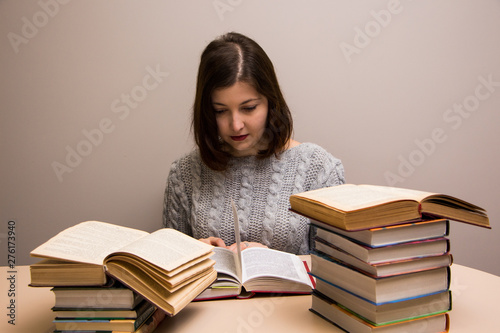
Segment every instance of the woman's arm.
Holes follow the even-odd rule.
[[[167,181],[164,197],[163,222],[164,227],[176,229],[186,234],[191,236],[193,235],[189,221],[189,205],[185,185],[182,180],[179,167],[178,166],[179,162],[177,161],[172,164]]]

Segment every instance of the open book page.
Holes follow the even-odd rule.
[[[389,187],[379,186],[346,184],[328,188],[324,188],[319,190],[315,190],[300,194],[300,196],[325,203],[326,205],[346,211],[352,211],[378,205],[383,203],[407,199],[412,200],[420,201],[433,193]]]
[[[92,221],[89,221],[80,223],[61,232],[38,247],[31,252],[31,256],[62,259],[98,265],[102,265],[104,259],[108,254],[121,248],[130,242],[148,235],[147,232],[126,227],[109,224],[104,222]]]
[[[214,254],[212,258],[216,262],[214,266],[215,270],[219,273],[226,274],[232,277],[241,283],[241,276],[238,276],[237,272],[236,261],[235,259],[236,253],[230,250],[224,248],[218,247],[213,248]]]
[[[304,283],[312,286],[311,282],[303,263],[300,258],[295,255],[288,253],[270,249],[256,247],[245,249],[242,253],[243,281],[262,276],[283,278]]]
[[[213,246],[202,242],[173,229],[164,228],[156,231],[121,248],[119,253],[129,253],[139,257],[167,271],[172,271],[178,267],[183,265],[195,259],[203,256],[212,251]]]

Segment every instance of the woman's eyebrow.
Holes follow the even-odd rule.
[[[254,101],[258,101],[262,99],[260,98],[254,98],[246,100],[241,103],[240,104],[240,105],[244,105],[244,104]],[[215,105],[226,106],[225,104],[218,102],[214,102],[211,104]]]

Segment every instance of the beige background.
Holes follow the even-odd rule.
[[[0,2],[0,145],[1,153],[0,222],[0,264],[7,264],[7,221],[15,220],[17,264],[30,264],[29,251],[59,231],[81,221],[95,219],[151,231],[160,228],[164,186],[171,161],[192,149],[189,121],[197,67],[201,51],[210,40],[226,31],[237,30],[257,40],[273,60],[284,92],[295,119],[295,139],[318,143],[344,162],[348,182],[398,186],[451,194],[487,208],[493,229],[489,230],[453,223],[450,239],[455,262],[500,275],[499,178],[500,37],[500,2],[495,0],[391,1],[208,0],[188,1],[4,0]]]

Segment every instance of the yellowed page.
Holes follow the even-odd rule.
[[[351,211],[378,205],[383,203],[397,201],[402,199],[406,199],[419,201],[434,193],[382,186],[360,185],[356,185],[346,184],[337,186],[315,190],[298,194],[298,196],[321,202],[329,206],[337,208],[346,211]]]
[[[148,235],[147,232],[131,228],[95,221],[89,221],[80,223],[61,232],[38,247],[31,252],[31,256],[61,259],[93,264],[102,265],[104,259],[108,254],[118,250],[129,243]]]
[[[120,249],[119,253],[131,253],[167,271],[171,271],[176,268],[194,259],[204,255],[212,251],[213,246],[202,242],[180,232],[174,229],[160,229],[150,234],[146,237],[139,239],[134,242],[127,245]]]

